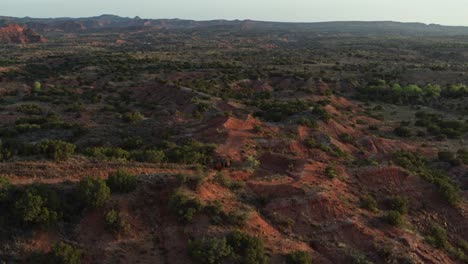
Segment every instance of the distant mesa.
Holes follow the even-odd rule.
[[[16,44],[37,43],[42,43],[46,42],[46,39],[31,29],[23,27],[17,24],[11,24],[0,28],[0,43],[7,44]]]
[[[66,21],[57,25],[56,28],[57,29],[62,30],[68,32],[83,31],[87,29],[83,24],[75,21],[73,21],[69,20],[71,21]]]

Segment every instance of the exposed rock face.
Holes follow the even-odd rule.
[[[0,27],[0,43],[12,43],[16,44],[35,43],[41,43],[46,42],[46,39],[32,30],[27,28],[22,27],[16,24],[12,24],[5,27]]]

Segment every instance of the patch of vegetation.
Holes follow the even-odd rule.
[[[47,257],[48,261],[47,263],[56,264],[79,264],[81,263],[82,255],[83,255],[82,251],[72,246],[72,245],[61,242],[59,242],[53,246],[50,252]]]
[[[244,169],[253,171],[257,169],[260,165],[260,161],[258,160],[254,157],[250,155],[248,156],[247,156],[246,160],[245,160],[243,165]]]
[[[403,223],[403,217],[400,212],[392,210],[388,211],[387,211],[383,217],[383,220],[387,223],[394,226],[401,226]]]
[[[331,179],[338,177],[338,172],[334,165],[330,165],[326,166],[326,167],[324,172],[327,177]]]
[[[404,214],[408,213],[408,199],[398,196],[394,196],[396,197],[391,197],[388,201],[389,206],[391,210],[399,212],[400,214]]]
[[[111,192],[105,181],[99,178],[84,177],[79,183],[76,190],[78,199],[83,202],[86,207],[95,208],[101,207],[109,200]]]
[[[377,202],[373,196],[369,195],[365,195],[360,198],[360,207],[368,210],[372,212],[377,212],[378,210],[378,206]]]
[[[197,263],[218,264],[224,263],[225,259],[230,257],[233,253],[233,249],[227,242],[226,238],[212,238],[210,239],[204,239],[192,241],[189,242],[189,254],[192,259]]]
[[[312,260],[310,255],[311,254],[305,251],[296,251],[291,253],[290,253],[285,256],[286,262],[288,264],[312,264]]]
[[[106,182],[112,192],[121,193],[127,193],[133,191],[136,187],[136,179],[135,175],[131,174],[126,171],[122,169],[118,169],[118,170],[112,173],[110,173]]]
[[[55,208],[54,203],[58,198],[57,193],[49,191],[44,192],[44,188],[42,191],[36,187],[29,187],[26,191],[21,194],[18,200],[14,203],[15,212],[20,221],[27,224],[37,224],[47,226],[54,224],[58,219],[59,215]]]
[[[433,224],[430,228],[430,229],[426,238],[427,242],[433,246],[437,248],[442,248],[442,249],[446,248],[448,244],[446,230],[440,226],[436,224]]]
[[[143,120],[144,118],[144,117],[140,112],[136,111],[137,112],[128,112],[123,115],[122,118],[125,122],[132,124],[134,124]]]
[[[227,237],[206,239],[190,241],[189,246],[189,254],[196,263],[210,263],[214,264],[232,262],[236,263],[255,264],[264,264],[268,263],[268,259],[264,251],[263,241],[258,238],[246,234],[239,231],[234,231],[225,236]]]
[[[204,144],[198,141],[194,140],[187,140],[184,144],[180,145],[174,145],[170,146],[168,150],[164,151],[169,162],[177,163],[190,164],[208,164],[212,162],[212,154],[216,146],[213,144]]]
[[[47,156],[49,158],[54,160],[55,161],[64,161],[71,157],[74,153],[76,146],[73,144],[58,140],[45,140],[35,146],[38,152],[43,154]]]
[[[123,233],[127,231],[128,227],[128,225],[123,216],[120,212],[114,209],[112,209],[105,213],[104,217],[104,221],[106,229],[110,232],[116,234]]]
[[[202,211],[203,206],[199,199],[195,197],[191,197],[181,191],[176,191],[171,197],[169,202],[169,206],[171,210],[175,213],[179,221],[186,223],[192,221],[194,216],[198,213]]]
[[[37,105],[35,104],[23,104],[18,107],[18,112],[19,112],[30,115],[40,115],[43,113],[43,109]]]
[[[394,154],[394,160],[396,163],[398,165],[421,177],[427,181],[435,185],[443,198],[450,204],[455,205],[460,199],[460,191],[458,186],[453,183],[449,176],[447,176],[444,172],[431,169],[428,165],[428,163],[426,159],[420,155],[410,152],[400,151]]]

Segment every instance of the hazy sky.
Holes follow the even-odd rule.
[[[0,15],[13,16],[49,17],[68,16],[75,17],[94,16],[102,14],[113,14],[133,17],[138,15],[143,18],[181,18],[202,20],[209,19],[250,19],[274,21],[299,21],[308,22],[346,20],[392,20],[397,21],[435,23],[449,25],[468,25],[468,0],[320,0],[184,0],[0,0]]]

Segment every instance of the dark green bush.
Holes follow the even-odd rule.
[[[198,198],[194,197],[190,197],[180,191],[176,191],[171,197],[169,202],[169,206],[172,211],[177,215],[179,221],[184,222],[190,222],[194,219],[192,218],[203,209],[203,206]]]
[[[335,167],[336,166],[330,165],[329,165],[325,168],[325,172],[324,170],[326,176],[331,179],[336,178],[338,175],[338,173]]]
[[[128,225],[125,220],[121,213],[119,211],[112,209],[105,213],[104,217],[104,221],[106,229],[110,232],[117,234],[122,233],[127,231]]]
[[[204,144],[195,140],[190,140],[179,146],[174,146],[166,151],[166,155],[169,161],[174,163],[195,164],[206,164],[211,163],[212,159],[212,154],[216,146],[212,144]]]
[[[42,108],[37,105],[33,104],[23,104],[18,107],[18,111],[25,114],[34,115],[39,115],[43,113],[43,112]]]
[[[268,263],[268,258],[264,252],[264,248],[263,241],[259,238],[248,235],[239,231],[233,231],[227,236],[227,240],[228,244],[232,247],[235,254],[239,257],[240,263],[251,264],[264,264]]]
[[[403,218],[400,212],[392,210],[388,211],[387,211],[383,217],[383,220],[387,223],[394,226],[401,226],[403,223]]]
[[[311,254],[305,251],[296,251],[291,253],[290,253],[285,256],[287,264],[312,264],[312,260],[310,255]]]
[[[34,187],[30,187],[21,194],[19,199],[14,203],[15,213],[18,217],[21,222],[28,224],[32,224],[49,225],[53,224],[57,221],[59,216],[57,211],[55,211],[52,205],[54,198],[57,199],[56,194],[54,193],[39,193],[42,191]]]
[[[84,177],[79,183],[77,189],[77,195],[79,199],[83,202],[86,207],[97,208],[103,206],[107,202],[110,197],[110,188],[106,185],[105,181],[99,178],[94,179],[90,177]]]
[[[230,257],[232,254],[232,247],[227,244],[226,238],[213,238],[209,239],[205,239],[193,241],[189,241],[189,254],[192,259],[197,263],[206,264],[220,264],[225,263],[226,258]]]
[[[139,112],[126,112],[122,117],[122,118],[125,122],[133,124],[143,120],[144,118],[144,116]]]
[[[198,263],[231,263],[254,264],[264,264],[268,263],[268,257],[265,255],[263,243],[260,239],[246,234],[239,231],[235,231],[228,234],[226,238],[215,238],[190,241],[189,248],[189,253],[193,260],[194,260]]]
[[[444,248],[448,246],[447,235],[445,229],[440,226],[436,224],[433,224],[430,228],[429,233],[428,231],[427,239],[428,243],[437,248]]]
[[[400,126],[400,127],[395,128],[394,131],[395,134],[400,137],[411,137],[413,134],[411,129],[407,127]]]
[[[164,152],[160,150],[136,150],[138,151],[133,151],[129,154],[131,159],[139,162],[156,163],[161,163],[165,161],[166,160],[166,156]]]
[[[11,185],[10,181],[5,177],[4,176],[0,176],[0,202],[4,201],[8,199],[10,193]]]
[[[378,210],[378,206],[377,202],[373,196],[369,195],[364,195],[366,196],[362,196],[360,200],[360,206],[363,208],[373,212],[377,212]]]
[[[139,148],[143,145],[143,140],[141,137],[137,136],[131,136],[126,138],[125,138],[122,143],[121,146],[123,149],[132,150]]]
[[[76,146],[73,144],[58,140],[45,140],[35,146],[36,150],[40,153],[46,155],[47,157],[56,161],[62,161],[66,160],[71,157],[74,153]]]
[[[61,242],[57,244],[56,244],[52,247],[51,251],[48,255],[48,258],[47,263],[54,264],[80,264],[81,262],[82,255],[82,251],[73,247],[74,246]]]
[[[397,211],[401,214],[406,214],[408,211],[408,199],[402,197],[396,196],[394,197],[393,197],[388,200],[390,209],[396,211]]]
[[[136,187],[136,179],[135,175],[131,174],[126,171],[122,169],[118,169],[118,170],[114,172],[109,174],[106,182],[112,192],[123,193],[127,193],[133,191]]]
[[[95,158],[101,160],[109,160],[113,159],[126,160],[130,157],[130,153],[124,149],[112,147],[94,147],[90,148],[87,148],[84,152],[85,155],[89,157]]]

